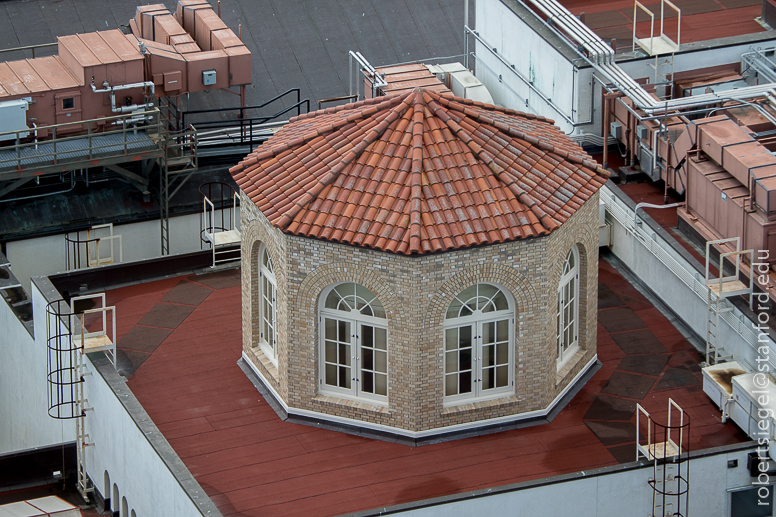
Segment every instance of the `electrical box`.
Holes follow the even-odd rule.
[[[28,137],[29,131],[21,131],[28,129],[26,112],[27,112],[29,105],[28,101],[24,99],[19,99],[15,100],[3,101],[0,104],[0,141],[11,140],[16,140],[17,134],[21,138]],[[14,132],[19,131],[19,133],[13,133],[1,134],[7,132]]]
[[[208,86],[217,84],[216,70],[206,70],[202,72],[202,77],[203,85]]]
[[[616,122],[611,122],[610,125],[610,135],[616,139],[621,141],[622,135],[622,126],[620,123]]]
[[[646,126],[642,125],[638,125],[636,129],[636,135],[639,139],[643,140],[647,138],[648,138],[648,129]]]

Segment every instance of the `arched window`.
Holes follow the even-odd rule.
[[[504,291],[494,285],[482,283],[472,286],[460,292],[450,304],[445,318],[444,399],[446,403],[475,398],[490,398],[514,392],[514,313],[511,302]]]
[[[557,325],[556,329],[558,353],[557,365],[559,370],[579,348],[578,331],[579,297],[579,254],[577,244],[569,252],[565,261],[559,284],[557,307]]]
[[[118,485],[114,483],[113,486],[113,495],[111,499],[111,508],[114,513],[119,512],[120,496]]]
[[[277,364],[277,284],[273,266],[266,247],[262,245],[259,251],[258,277],[259,283],[258,293],[259,309],[258,313],[259,329],[259,345],[263,352],[273,363]]]
[[[320,339],[320,378],[321,392],[337,396],[364,398],[387,404],[388,376],[387,326],[386,312],[376,295],[364,286],[351,282],[330,286],[322,294],[322,305],[320,309],[321,332]]]
[[[104,473],[104,486],[103,497],[105,501],[105,509],[111,509],[111,486],[110,477],[107,469]]]

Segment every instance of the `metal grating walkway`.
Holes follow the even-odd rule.
[[[26,169],[36,166],[49,166],[56,163],[72,162],[96,159],[120,155],[132,155],[143,151],[156,149],[158,146],[156,141],[144,131],[128,131],[116,133],[85,137],[43,142],[36,145],[26,145],[18,147],[18,155],[16,146],[8,146],[0,147],[0,172],[16,171],[20,166]]]

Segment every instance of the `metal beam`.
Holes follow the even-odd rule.
[[[14,190],[19,187],[20,187],[33,179],[32,177],[24,177],[26,178],[21,178],[2,189],[0,189],[0,198]]]
[[[0,181],[17,179],[21,177],[30,178],[37,176],[59,174],[63,172],[122,163],[134,162],[143,159],[155,159],[161,156],[164,151],[157,149],[141,151],[136,153],[120,154],[110,157],[103,157],[93,160],[84,159],[61,163],[45,165],[37,164],[33,165],[29,168],[20,172],[15,169],[4,171],[0,171]]]
[[[180,189],[191,177],[195,172],[198,172],[198,169],[195,169],[188,173],[185,177],[184,176],[177,186],[174,191],[170,194],[168,199],[171,199]]]
[[[105,165],[105,168],[117,173],[125,178],[131,184],[144,193],[148,191],[149,180],[120,166],[113,164]]]

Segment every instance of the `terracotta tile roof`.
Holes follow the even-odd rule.
[[[276,227],[287,233],[406,254],[417,254],[514,240],[548,234],[565,221],[606,182],[608,174],[547,119],[420,89],[327,109],[297,117],[230,171],[239,186]]]

